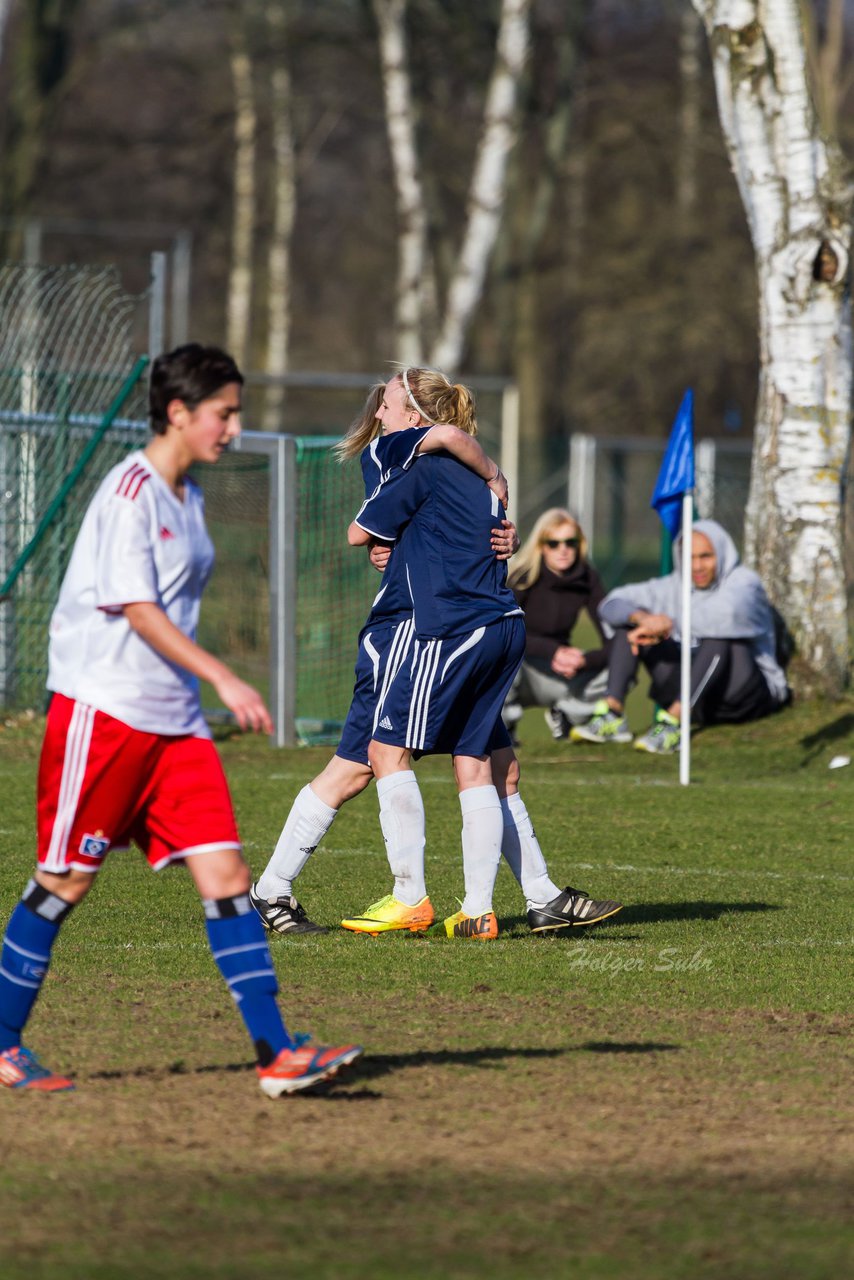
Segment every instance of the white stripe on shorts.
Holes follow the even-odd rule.
[[[429,640],[423,642],[416,658],[417,669],[413,683],[405,744],[409,749],[418,750],[423,749],[425,740],[431,693],[435,680],[441,656],[442,640]]]
[[[78,807],[88,760],[96,709],[76,702],[67,733],[57,808],[47,855],[43,864],[44,871],[67,871],[67,861],[66,857],[70,835]]]
[[[397,627],[390,647],[382,682],[380,693],[376,704],[373,722],[373,729],[375,730],[381,716],[383,707],[390,685],[405,661],[414,632],[414,620],[411,617]]]
[[[371,633],[367,633],[363,642],[365,650],[371,662],[373,670],[373,689],[376,691],[379,669],[380,655],[376,648],[371,642]]]
[[[445,663],[442,672],[441,681],[443,683],[449,668],[453,661],[469,649],[475,647],[483,637],[485,633],[485,626],[477,629],[467,638],[465,642],[452,652]]]

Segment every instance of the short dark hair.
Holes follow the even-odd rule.
[[[152,364],[149,389],[149,407],[151,430],[158,434],[165,434],[168,424],[167,407],[172,400],[180,400],[191,410],[212,396],[224,386],[231,383],[243,384],[244,379],[234,359],[220,348],[194,343],[188,343],[157,357]]]

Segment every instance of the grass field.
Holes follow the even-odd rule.
[[[503,934],[491,944],[396,936],[371,940],[342,933],[272,944],[289,1023],[325,1038],[356,1038],[367,1047],[362,1068],[324,1094],[268,1102],[256,1087],[245,1037],[207,951],[200,909],[184,872],[152,875],[138,854],[115,854],[89,900],[65,925],[27,1040],[52,1066],[77,1078],[74,1095],[0,1097],[0,1274],[6,1280],[112,1280],[191,1277],[236,1280],[264,1273],[319,1277],[562,1276],[651,1280],[839,1277],[850,1273],[853,1247],[851,1029],[854,767],[829,771],[829,759],[852,748],[854,701],[802,706],[760,724],[697,735],[691,788],[678,787],[676,762],[620,748],[584,748],[551,742],[536,711],[522,720],[523,791],[556,880],[626,902],[623,914],[595,930],[547,940],[529,935],[517,887],[502,869],[496,899]],[[380,896],[389,885],[372,790],[346,808],[300,880],[300,898],[327,925]],[[221,743],[251,864],[261,871],[293,796],[327,759],[326,750],[272,751],[263,742],[233,737]],[[0,919],[5,922],[31,869],[35,768],[41,723],[23,720],[0,729]],[[428,816],[428,882],[437,911],[449,914],[462,894],[458,807],[445,760],[419,764]]]

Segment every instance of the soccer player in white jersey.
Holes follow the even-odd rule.
[[[271,732],[270,716],[259,694],[194,641],[201,596],[213,565],[213,548],[205,527],[202,492],[186,472],[194,462],[215,463],[240,430],[242,376],[230,356],[216,348],[190,343],[154,360],[150,383],[151,441],[107,474],[85,514],[50,625],[48,688],[52,693],[38,775],[38,865],[9,921],[0,958],[0,1084],[50,1092],[74,1088],[72,1080],[49,1071],[20,1040],[48,969],[52,947],[63,922],[88,891],[109,850],[135,840],[155,871],[177,861],[187,867],[202,899],[210,948],[254,1043],[260,1087],[270,1097],[302,1089],[334,1074],[362,1052],[358,1045],[324,1046],[287,1032],[276,1001],[278,987],[262,926],[249,901],[250,872],[243,858],[227,784],[200,706],[198,680],[209,680],[242,729]]]

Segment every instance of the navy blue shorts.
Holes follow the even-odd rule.
[[[391,745],[408,747],[415,755],[427,753],[480,757],[509,744],[509,738],[501,725],[501,709],[525,651],[525,620],[515,615],[469,633],[442,640],[413,641],[410,659],[399,666],[380,705],[373,739]]]
[[[378,709],[395,673],[410,651],[413,641],[414,629],[411,617],[404,622],[383,622],[374,626],[366,626],[360,634],[353,695],[336,754],[341,757],[364,765],[368,765],[368,744],[373,736],[378,714]]]

